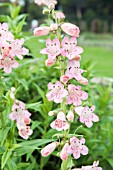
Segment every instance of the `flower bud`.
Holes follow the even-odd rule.
[[[51,31],[55,31],[58,30],[58,25],[56,24],[51,24],[50,29]]]
[[[46,15],[47,13],[47,15],[50,14],[50,11],[46,9],[45,8],[42,12],[42,14]]]
[[[11,92],[15,93],[14,92],[16,91],[15,87],[11,87]]]
[[[46,26],[42,26],[44,27],[38,27],[34,29],[34,35],[37,36],[41,36],[49,34],[50,30],[50,28]]]
[[[50,116],[54,116],[55,115],[54,111],[51,111],[47,114]]]
[[[77,82],[81,83],[83,85],[87,85],[88,84],[88,80],[86,78],[82,77],[82,79]]]
[[[69,145],[70,144],[66,143],[63,148],[60,154],[60,158],[63,160],[67,160],[68,156],[67,149],[68,151]]]
[[[55,10],[55,4],[54,3],[50,3],[48,6],[48,8],[52,11],[54,8]]]
[[[69,78],[68,76],[64,75],[60,77],[60,81],[64,83],[65,84],[68,82]]]
[[[44,147],[41,151],[41,155],[44,157],[46,157],[52,153],[58,145],[60,143],[56,142],[53,142]]]
[[[73,122],[74,117],[74,113],[71,111],[69,111],[66,117],[67,117],[67,119],[71,122]]]
[[[75,25],[70,23],[65,23],[61,25],[62,30],[67,34],[71,36],[78,37],[80,32],[79,28]]]

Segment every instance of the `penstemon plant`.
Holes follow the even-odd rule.
[[[77,159],[82,155],[88,155],[88,149],[85,143],[85,138],[81,135],[77,134],[77,130],[79,127],[76,129],[74,134],[71,134],[70,131],[71,124],[75,121],[75,116],[79,115],[79,121],[84,124],[89,128],[93,125],[93,122],[99,122],[99,117],[94,113],[95,107],[93,104],[91,107],[86,106],[87,102],[83,103],[84,100],[87,100],[88,97],[88,93],[82,90],[82,86],[88,84],[88,80],[81,75],[87,70],[82,70],[80,67],[81,54],[83,53],[83,49],[77,45],[77,37],[79,37],[80,30],[76,25],[69,23],[64,23],[65,15],[61,12],[55,11],[55,7],[56,1],[40,1],[34,0],[39,5],[45,5],[49,8],[43,9],[43,13],[49,15],[55,23],[54,23],[49,26],[42,26],[34,29],[34,36],[42,36],[47,35],[52,32],[54,39],[47,38],[46,43],[46,47],[39,52],[48,56],[47,60],[44,62],[47,67],[53,66],[55,64],[59,65],[55,68],[60,70],[60,76],[59,80],[54,83],[49,82],[48,87],[49,91],[46,95],[49,101],[53,101],[57,104],[60,104],[58,109],[49,112],[47,116],[52,116],[56,117],[54,121],[49,126],[59,132],[52,137],[57,137],[56,141],[51,143],[46,146],[41,150],[41,156],[46,157],[49,155],[57,148],[58,152],[57,156],[61,157],[62,162],[61,166],[61,170],[66,170],[71,169],[73,165],[72,158]],[[102,168],[98,166],[100,161],[94,161],[93,165],[87,166],[82,166],[80,170],[102,170]],[[62,30],[67,35],[62,35]]]

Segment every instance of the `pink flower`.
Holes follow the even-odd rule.
[[[95,114],[92,112],[95,110],[95,106],[93,105],[90,109],[88,106],[84,107],[79,107],[75,108],[75,112],[80,116],[80,122],[83,123],[89,128],[93,125],[93,122],[98,122],[99,121],[99,117]]]
[[[30,124],[31,118],[30,120],[31,113],[28,112],[25,107],[25,103],[24,103],[20,101],[16,100],[13,106],[12,107],[12,112],[13,113],[9,114],[9,117],[12,121],[16,120],[18,131],[19,129],[19,135],[23,138],[27,140],[28,138],[33,132],[30,128],[30,126],[25,126],[29,124]]]
[[[16,120],[17,124],[24,126],[24,125],[29,124],[30,124],[30,119],[31,113],[28,112],[25,108],[25,104],[24,103],[20,101],[16,101],[12,107],[12,112],[9,116],[9,117],[12,121]]]
[[[34,29],[34,35],[37,36],[43,36],[49,34],[50,30],[50,27],[44,26],[42,27],[38,27]]]
[[[56,14],[56,18],[59,19],[65,19],[65,16],[63,12],[59,11],[57,11]]]
[[[60,158],[63,160],[67,160],[68,156],[69,155],[67,151],[68,151],[69,145],[70,144],[66,143],[63,148],[61,152],[60,153]]]
[[[65,75],[69,77],[69,79],[70,79],[74,78],[78,81],[82,79],[82,75],[80,75],[84,72],[86,72],[86,71],[79,68],[80,66],[80,65],[79,61],[73,60],[69,60],[67,66],[67,70],[65,74]]]
[[[50,124],[51,128],[55,129],[59,131],[66,130],[69,128],[69,124],[67,123],[65,114],[64,113],[60,111],[57,116],[57,119]]]
[[[66,97],[68,94],[68,92],[65,88],[64,90],[64,85],[58,81],[54,84],[50,83],[48,85],[48,89],[51,91],[47,93],[46,96],[50,102],[51,101],[53,100],[55,103],[61,103],[64,97]]]
[[[19,131],[19,135],[24,139],[27,140],[29,137],[33,132],[30,128],[30,126],[20,126],[18,127]]]
[[[65,23],[61,25],[62,30],[67,34],[71,36],[78,37],[79,37],[80,30],[79,29],[76,25],[69,23]]]
[[[46,44],[47,48],[42,49],[40,52],[40,53],[45,54],[49,55],[48,56],[48,60],[46,60],[46,65],[50,65],[49,66],[54,64],[56,61],[56,57],[60,55],[61,52],[60,47],[60,43],[58,39],[56,38],[52,41],[49,39],[46,40]],[[52,63],[53,64],[48,64],[48,63]]]
[[[64,84],[68,84],[66,83],[69,81],[69,77],[65,75],[64,75],[60,77],[60,81],[64,83]]]
[[[72,84],[69,84],[68,87],[69,94],[67,100],[66,99],[66,104],[72,104],[73,102],[73,105],[78,106],[82,104],[82,100],[86,100],[88,98],[88,94],[86,92],[82,91],[80,86],[76,86]]]
[[[14,58],[6,56],[0,60],[0,69],[4,68],[4,72],[8,73],[7,74],[11,73],[12,69],[13,68],[17,68],[19,65],[17,61],[15,60],[14,59]]]
[[[0,22],[0,41],[2,41],[4,39],[8,39],[6,40],[10,41],[14,40],[14,37],[12,33],[10,32],[8,32],[8,24],[6,23],[1,24]],[[0,42],[0,43],[1,43],[2,42]]]
[[[88,148],[84,145],[85,141],[84,137],[83,139],[82,137],[79,141],[79,139],[75,137],[71,137],[73,138],[70,138],[70,144],[67,152],[70,154],[73,154],[73,156],[76,160],[77,159],[80,157],[80,154],[85,155],[89,154],[88,153]]]
[[[94,161],[93,165],[86,166],[82,166],[81,170],[102,170],[102,168],[97,166],[99,165],[99,161],[95,162],[97,161]]]
[[[58,145],[60,143],[56,142],[53,142],[44,147],[41,151],[41,155],[44,157],[46,157],[52,153]]]
[[[23,38],[19,39],[21,40],[17,39],[11,42],[11,49],[12,47],[11,52],[11,56],[14,56],[12,57],[16,56],[20,59],[23,59],[23,56],[21,55],[25,55],[28,54],[29,50],[24,47],[21,46],[24,44],[24,39]]]
[[[84,50],[80,47],[76,46],[77,45],[77,41],[75,37],[73,37],[69,39],[69,38],[65,36],[64,39],[63,39],[61,44],[62,46],[61,52],[62,56],[65,56],[70,60],[74,59],[78,61],[79,59],[80,61],[80,56],[79,53],[80,55],[83,51]]]
[[[67,115],[68,116],[66,116],[69,121],[73,122],[74,118],[74,113],[70,110]]]

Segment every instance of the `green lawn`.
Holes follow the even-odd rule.
[[[106,48],[102,47],[94,47],[88,46],[90,47],[83,47],[84,49],[84,53],[82,55],[82,63],[84,63],[91,59],[93,64],[94,61],[95,65],[93,69],[97,72],[97,76],[103,76],[112,77],[113,79],[113,49],[109,49],[105,47]]]

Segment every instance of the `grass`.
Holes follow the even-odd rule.
[[[102,47],[94,47],[91,46],[87,47],[83,47],[84,49],[84,53],[82,55],[82,62],[83,64],[89,60],[92,60],[92,63],[95,63],[95,65],[93,69],[96,71],[98,77],[99,76],[105,76],[113,78],[113,49],[110,49]]]

